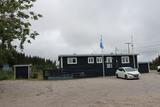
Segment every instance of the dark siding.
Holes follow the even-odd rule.
[[[88,56],[78,56],[76,57],[77,59],[77,64],[67,64],[67,58],[69,58],[69,57],[64,57],[63,58],[63,67],[62,71],[68,73],[78,73],[83,72],[88,76],[102,76],[103,72],[102,71],[102,63],[98,64],[97,62],[96,64],[96,57],[102,57],[100,56],[89,56],[90,57],[94,57],[94,64],[88,64]],[[120,67],[124,67],[125,66],[130,67],[134,67],[133,60],[133,55],[128,55],[130,60],[130,63],[124,64],[122,64],[121,59],[122,55],[116,55],[118,56],[114,55],[115,56],[110,55],[112,56],[104,56],[104,60],[106,60],[106,57],[111,57],[113,58],[112,63],[112,68],[107,68],[107,64],[105,62],[105,72],[106,76],[116,75],[115,74],[116,70]],[[135,63],[137,69],[137,55],[135,55]],[[70,57],[71,58],[75,56],[70,56]]]
[[[99,72],[103,70],[102,69],[101,64],[93,63],[95,64],[88,64],[88,57],[76,57],[77,59],[77,64],[67,64],[67,57],[64,57],[63,64],[63,69],[64,67],[63,72],[76,73],[84,72],[86,75],[90,76],[94,75],[92,76],[99,76],[103,73]],[[95,56],[94,58],[94,62],[96,62]]]

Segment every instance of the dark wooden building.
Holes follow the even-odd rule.
[[[138,70],[142,73],[149,73],[150,71],[150,66],[148,62],[139,62],[138,65]]]
[[[31,66],[33,65],[30,64],[26,64],[28,65],[14,65],[14,79],[27,79],[31,77]]]
[[[61,72],[63,72],[71,74],[83,74],[87,76],[88,77],[98,76],[102,76],[103,74],[103,66],[102,60],[104,60],[104,64],[105,76],[115,75],[116,70],[120,67],[133,67],[137,68],[138,66],[137,56],[138,54],[104,54],[103,57],[103,59],[101,54],[93,54],[79,55],[75,54],[73,55],[59,55],[58,59],[60,64],[60,68]]]

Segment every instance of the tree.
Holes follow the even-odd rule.
[[[0,51],[1,55],[0,56],[5,59],[4,56],[4,55],[12,50],[17,49],[15,48],[19,47],[19,49],[23,50],[23,44],[26,42],[31,43],[31,39],[35,39],[35,38],[38,34],[37,32],[32,30],[30,21],[33,20],[38,20],[43,15],[37,14],[29,9],[33,7],[33,3],[37,0],[0,0]],[[13,41],[15,41],[18,40],[19,42],[17,45],[13,44]],[[1,61],[1,57],[0,59]]]
[[[160,56],[158,55],[159,56],[155,58],[150,64],[151,69],[154,70],[158,68],[156,67],[160,65]]]

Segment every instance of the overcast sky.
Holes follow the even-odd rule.
[[[104,52],[108,54],[109,53],[114,53],[116,48],[118,49],[117,53],[127,53],[127,47],[126,43],[131,41],[131,34],[134,39],[134,44],[135,52],[140,54],[139,57],[139,61],[150,61],[157,56],[160,51],[160,0],[38,0],[35,4],[33,9],[37,12],[42,14],[44,16],[40,20],[33,23],[33,28],[38,31],[40,35],[30,44],[26,44],[24,52],[29,55],[38,56],[55,60],[57,59],[58,55],[63,54],[74,54],[72,53],[81,54],[91,54],[101,53],[101,50],[99,46],[100,35],[103,35]]]

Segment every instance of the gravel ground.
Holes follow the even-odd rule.
[[[73,80],[51,81],[35,81],[27,80],[5,81],[0,81],[0,107],[160,107],[160,75],[156,72],[152,72],[147,74],[142,74],[142,77],[138,80],[130,80],[118,79],[115,77],[96,78],[82,79]]]

